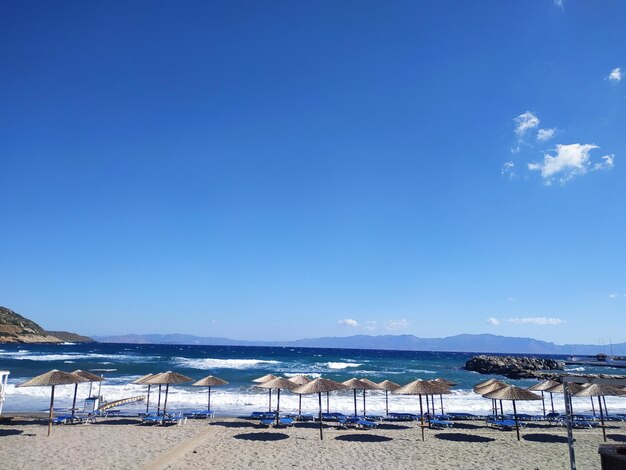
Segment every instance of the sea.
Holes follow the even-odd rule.
[[[492,402],[471,391],[476,383],[493,377],[524,388],[533,384],[537,380],[512,380],[498,375],[483,375],[465,370],[464,364],[474,353],[338,349],[143,344],[66,343],[62,344],[0,344],[0,370],[10,371],[3,412],[22,412],[45,411],[49,408],[50,387],[15,387],[20,383],[52,369],[71,372],[77,369],[92,371],[104,377],[104,382],[78,385],[77,407],[81,407],[84,400],[90,395],[100,395],[107,402],[147,394],[147,386],[131,384],[133,380],[147,374],[173,370],[197,380],[211,374],[225,380],[229,384],[211,389],[211,408],[220,416],[245,416],[254,411],[269,410],[269,390],[256,387],[253,379],[270,373],[287,378],[302,374],[314,379],[321,376],[341,382],[354,377],[380,382],[386,379],[402,385],[419,378],[425,380],[444,378],[456,383],[451,394],[443,396],[444,411],[489,414]],[[171,410],[203,409],[207,404],[207,388],[187,385],[170,385],[167,407]],[[387,395],[389,412],[419,412],[419,397],[391,394]],[[354,413],[354,396],[352,391],[331,392],[328,401],[330,411]],[[384,414],[386,407],[385,391],[366,391],[367,413]],[[55,387],[55,409],[69,409],[72,404],[74,385]],[[283,390],[279,409],[285,412],[297,412],[299,405],[299,396]],[[620,373],[624,371],[607,367],[576,365],[565,369],[576,373]],[[626,413],[626,398],[606,397],[609,413]],[[518,412],[542,413],[542,401],[517,402]],[[574,398],[574,410],[580,413],[592,413],[592,406],[589,398]],[[302,396],[302,412],[316,412],[317,396]],[[133,413],[145,411],[145,403],[130,403],[122,408],[123,412]],[[553,400],[556,411],[564,411],[562,395],[555,394]],[[362,392],[358,391],[358,412],[362,413]],[[439,413],[442,402],[437,396],[434,409]],[[276,407],[276,391],[273,391],[272,407]],[[551,407],[547,393],[546,406]],[[549,356],[558,359],[566,357]]]

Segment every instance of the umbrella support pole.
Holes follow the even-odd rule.
[[[278,388],[277,391],[277,400],[276,419],[276,427],[280,426],[279,425],[279,418],[280,400],[280,388]]]
[[[423,408],[422,401],[422,396],[423,395],[419,394],[420,406],[420,413],[421,431],[422,441],[426,440],[425,439],[424,422]]]
[[[592,413],[595,418],[596,414],[593,398],[594,397],[590,397],[590,399],[592,407]]]
[[[388,390],[385,390],[385,395],[386,411],[386,416],[388,417],[389,414],[388,409]]]
[[[78,383],[75,384],[74,396],[72,406],[72,411],[71,415],[73,419],[75,415],[76,404],[77,392]]]
[[[443,400],[442,395],[439,395],[440,397],[441,412],[443,416],[445,413],[444,414]]]
[[[163,425],[165,420],[166,414],[166,409],[168,394],[169,388],[169,384],[170,383],[166,384],[166,388],[165,395],[163,411],[162,425]]]
[[[301,416],[301,410],[302,396],[303,395],[299,394],[299,416]]]
[[[161,396],[161,392],[162,386],[160,383],[159,385],[158,399],[157,410],[157,414],[161,413],[160,412]]]
[[[51,432],[52,425],[53,413],[54,395],[55,387],[56,386],[52,385],[51,394],[50,408],[49,412],[49,416],[48,431],[47,435],[50,436]]]
[[[353,389],[354,399],[354,415],[356,418],[357,414],[357,402],[356,393],[357,395],[356,389]]]
[[[271,402],[271,397],[272,393],[271,392],[271,387],[269,390],[269,410],[267,411],[271,412],[272,411]]]
[[[598,396],[599,409],[600,411],[601,424],[603,435],[604,442],[607,442],[606,433],[604,422],[603,410],[602,405],[602,397]]]
[[[148,389],[147,397],[146,408],[146,414],[150,413],[149,412],[149,410],[150,396],[151,384],[149,384]]]
[[[208,389],[208,406],[207,410],[210,414],[211,408],[211,404],[210,406],[211,400],[211,386],[209,386]]]
[[[327,413],[329,413],[329,392],[326,392],[326,405]]]
[[[555,411],[554,407],[553,394],[552,392],[548,392],[550,393],[551,407],[552,413],[556,412]]]
[[[517,436],[517,440],[520,441],[520,435],[518,419],[517,415],[516,408],[515,400],[512,400],[513,406],[514,415],[515,421],[516,432]]]
[[[366,391],[367,390],[363,389],[363,416],[365,419],[366,415]]]
[[[542,390],[541,393],[542,399],[543,415],[545,419],[546,413],[545,400],[544,395],[544,391]]]
[[[320,435],[320,440],[323,440],[323,432],[322,413],[322,403],[321,392],[318,393],[319,397],[319,415]]]

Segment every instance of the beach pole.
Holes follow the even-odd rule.
[[[150,396],[151,384],[149,384],[148,389],[147,397],[146,408],[146,414],[150,413],[149,412],[149,410]]]
[[[163,426],[166,415],[166,408],[168,395],[169,387],[169,382],[168,384],[167,382],[166,387],[163,412],[162,424]]]
[[[444,413],[443,400],[442,395],[438,395],[440,396],[440,400],[441,410],[442,415],[446,413]]]
[[[388,412],[388,390],[385,390],[385,394],[386,410],[386,415],[388,418],[389,413]]]
[[[543,413],[544,419],[546,415],[545,400],[544,396],[544,392],[542,389],[541,393],[542,399]]]
[[[420,415],[421,429],[422,441],[426,440],[425,439],[424,436],[425,438],[423,411],[422,400],[422,396],[423,395],[419,394],[420,406]]]
[[[72,413],[71,415],[73,419],[75,415],[75,408],[76,404],[77,392],[78,383],[76,383],[75,386],[74,396],[73,400],[72,409]]]
[[[594,418],[596,415],[595,408],[594,404],[593,397],[590,397],[590,399],[592,407],[592,411]]]
[[[564,402],[565,406],[566,418],[567,431],[568,445],[570,461],[570,470],[576,470],[576,466],[573,440],[572,421],[572,414],[571,399],[569,394],[569,390],[568,383],[564,381],[563,384]]]
[[[161,390],[162,386],[163,385],[159,384],[158,401],[157,410],[157,414],[161,413],[160,412],[161,394]]]
[[[208,389],[208,407],[207,411],[210,412],[211,410],[210,404],[211,400],[211,386],[209,386]]]
[[[277,391],[277,401],[276,420],[276,425],[278,428],[279,424],[279,418],[280,400],[280,388],[278,388]]]
[[[357,414],[357,400],[356,396],[357,392],[356,393],[356,389],[357,388],[353,389],[354,397],[354,415],[356,418]]]
[[[301,406],[302,398],[302,394],[299,394],[299,416],[301,416]]]
[[[55,385],[52,385],[51,394],[50,408],[49,412],[49,416],[48,431],[47,435],[50,436],[51,432],[53,415],[53,411],[54,395]]]
[[[329,393],[327,390],[326,395],[327,413],[329,413]]]
[[[366,415],[366,391],[367,390],[363,389],[363,416],[365,419]]]
[[[269,390],[269,412],[271,412],[272,411],[271,406],[271,387]]]
[[[602,397],[600,396],[598,396],[599,408],[600,412],[601,424],[603,435],[604,442],[606,442],[607,441],[605,428],[604,421],[603,411],[602,404]]]
[[[320,440],[323,440],[323,433],[322,414],[322,403],[321,392],[322,391],[318,392],[319,400],[319,415],[320,435]]]
[[[517,415],[516,408],[515,400],[512,400],[514,413],[515,423],[516,430],[517,436],[517,440],[520,441],[520,436],[518,419]]]

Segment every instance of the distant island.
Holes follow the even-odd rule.
[[[289,341],[253,341],[237,340],[220,337],[205,337],[181,334],[130,334],[118,336],[93,336],[97,341],[115,343],[146,344],[175,344],[198,345],[237,346],[302,347],[349,349],[365,349],[456,352],[511,354],[578,355],[596,355],[601,349],[598,345],[578,344],[558,345],[554,343],[527,338],[501,336],[489,334],[464,334],[440,338],[420,338],[413,335],[357,335],[346,337],[327,337],[304,339]],[[612,345],[614,354],[626,355],[626,342]]]
[[[456,352],[476,353],[590,356],[602,352],[600,346],[589,344],[568,344],[562,345],[530,338],[500,336],[489,334],[463,334],[440,338],[422,338],[412,335],[356,335],[345,337],[326,337],[302,339],[287,341],[257,341],[241,340],[219,337],[207,337],[183,334],[132,334],[112,336],[95,336],[90,337],[62,331],[46,331],[36,323],[5,307],[0,307],[0,343],[44,343],[89,342],[143,344],[211,345],[220,346],[251,346],[356,349]],[[612,344],[612,355],[626,355],[626,343]]]
[[[75,342],[95,342],[92,338],[68,332],[60,331],[46,331],[40,325],[5,307],[0,306],[0,343],[52,343]]]

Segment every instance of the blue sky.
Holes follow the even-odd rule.
[[[90,334],[176,332],[247,339],[289,339],[334,335],[411,333],[425,338],[482,332],[564,342],[626,342],[623,320],[626,309],[626,175],[623,162],[626,152],[626,4],[618,1],[493,1],[476,2],[419,1],[240,2],[0,2],[0,221],[0,303],[48,327]]]

